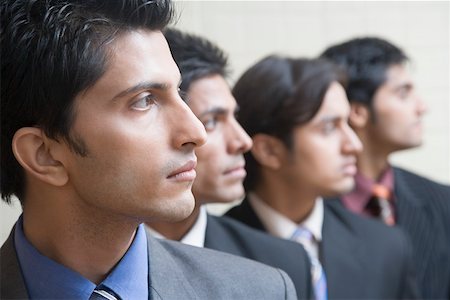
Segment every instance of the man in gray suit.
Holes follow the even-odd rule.
[[[7,203],[14,194],[21,200],[23,213],[0,251],[0,298],[129,299],[294,299],[296,294],[291,280],[282,271],[229,255],[172,242],[159,242],[146,235],[142,222],[153,220],[180,221],[192,212],[194,204],[191,188],[195,175],[196,157],[193,150],[205,142],[205,130],[178,94],[179,74],[161,30],[172,19],[172,5],[170,1],[106,1],[10,0],[1,3],[1,100],[1,195]]]
[[[186,244],[218,250],[252,259],[285,270],[293,281],[299,298],[308,299],[312,297],[312,290],[309,260],[303,247],[297,243],[273,237],[260,232],[230,218],[214,216],[207,213],[204,204],[211,203],[227,203],[244,198],[244,190],[242,184],[246,174],[243,154],[251,148],[252,143],[250,138],[235,119],[235,114],[238,109],[236,102],[226,81],[228,70],[228,61],[224,52],[214,44],[202,37],[185,33],[175,29],[166,29],[164,33],[175,61],[180,69],[182,80],[180,88],[188,105],[203,124],[207,133],[207,142],[195,151],[198,157],[197,176],[192,189],[196,204],[194,211],[189,217],[177,223],[157,222],[147,223],[154,236],[178,240]]]

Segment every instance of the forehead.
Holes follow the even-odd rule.
[[[202,115],[201,114],[214,108],[219,108],[233,111],[236,106],[236,102],[225,79],[220,75],[217,74],[201,78],[192,82],[188,90],[188,104],[196,116]]]
[[[325,117],[329,117],[333,116],[340,117],[346,117],[349,113],[350,108],[346,93],[342,85],[334,81],[328,88],[325,94],[322,104],[317,113],[313,118],[312,122],[321,121]]]
[[[396,65],[392,65],[387,69],[386,74],[386,80],[384,84],[384,85],[389,86],[395,86],[407,84],[412,84],[412,79],[410,71],[409,73],[409,69],[406,65],[400,64],[394,64]]]
[[[111,99],[119,93],[143,82],[151,82],[163,85],[177,85],[180,77],[178,68],[173,60],[168,46],[163,34],[159,31],[143,31],[136,31],[126,32],[117,37],[109,47],[109,54],[106,71],[103,75],[85,94],[94,94],[98,97],[106,99]]]

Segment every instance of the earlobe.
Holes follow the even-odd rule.
[[[58,143],[47,138],[45,134],[41,129],[33,127],[25,127],[18,130],[13,137],[12,146],[13,152],[18,162],[26,171],[26,172],[42,181],[55,186],[64,186],[68,181],[68,174],[63,164],[52,156],[52,152],[51,149],[52,143]]]
[[[369,120],[369,110],[367,106],[363,104],[359,103],[351,103],[350,108],[349,125],[355,129],[359,129],[365,127]]]
[[[251,152],[255,158],[259,163],[265,167],[275,170],[279,169],[281,166],[282,158],[281,151],[283,146],[281,141],[275,137],[264,134],[257,134],[252,137],[253,141],[253,147],[251,148]]]

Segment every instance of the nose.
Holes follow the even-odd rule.
[[[174,146],[179,149],[182,148],[191,148],[193,149],[202,145],[206,142],[207,135],[205,129],[203,125],[200,121],[194,114],[184,101],[177,95],[178,98],[174,105],[174,109],[170,111],[170,121],[171,125],[174,129],[172,133],[173,141]]]
[[[425,114],[427,112],[428,108],[421,96],[417,95],[416,98],[416,111],[419,116],[421,116]]]
[[[344,128],[343,137],[344,137],[342,150],[344,154],[350,154],[355,155],[361,153],[363,149],[363,147],[362,143],[356,134],[351,127],[347,124],[346,124]]]
[[[245,153],[251,149],[252,145],[252,140],[242,127],[232,115],[229,125],[228,135],[226,136],[227,140],[227,149],[228,153],[233,154],[241,154]]]

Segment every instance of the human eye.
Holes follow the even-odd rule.
[[[337,127],[336,123],[331,121],[327,122],[325,122],[322,127],[322,132],[325,134],[330,134],[335,131],[335,130]]]
[[[131,104],[131,108],[135,110],[141,111],[145,111],[150,109],[155,103],[155,96],[150,93],[142,93],[144,94],[140,94],[135,101]]]
[[[407,99],[409,96],[411,89],[409,86],[404,86],[406,87],[402,87],[397,90],[397,95],[398,95],[400,99]]]
[[[202,121],[202,122],[204,126],[206,131],[212,131],[216,128],[218,121],[216,117],[217,116],[210,116]]]

